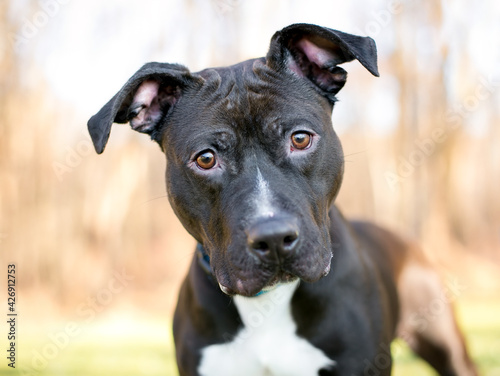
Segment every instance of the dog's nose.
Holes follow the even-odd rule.
[[[257,223],[248,230],[248,243],[251,254],[252,253],[264,261],[278,261],[282,258],[292,253],[296,247],[299,237],[299,230],[296,219],[291,218],[273,218]]]

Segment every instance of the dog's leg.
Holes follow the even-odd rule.
[[[461,376],[478,375],[467,352],[464,339],[458,328],[452,306],[452,302],[460,292],[458,288],[446,288],[435,271],[423,261],[410,258],[406,263],[398,279],[398,286],[401,310],[401,317],[398,329],[398,335],[409,344],[412,349],[425,360],[441,375],[451,376],[452,375]]]

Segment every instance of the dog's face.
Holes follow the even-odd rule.
[[[103,151],[112,122],[130,122],[133,129],[149,134],[159,143],[167,158],[166,180],[169,200],[175,212],[185,227],[203,246],[210,258],[210,265],[223,291],[229,294],[253,295],[278,282],[298,278],[312,283],[329,272],[332,254],[330,240],[328,210],[339,189],[343,173],[343,153],[331,123],[331,112],[336,94],[346,82],[346,72],[336,65],[356,58],[373,73],[377,75],[375,47],[371,39],[358,37],[312,25],[298,24],[284,29],[273,37],[267,57],[248,61],[230,67],[211,69],[192,74],[183,66],[153,63],[145,65],[104,108],[89,121],[89,129],[98,153]]]
[[[331,104],[291,74],[286,79],[273,73],[263,60],[253,60],[228,68],[199,72],[205,84],[187,91],[170,118],[160,141],[167,156],[167,172],[166,177],[169,199],[176,213],[190,233],[202,244],[210,256],[210,262],[217,279],[226,292],[253,295],[263,288],[281,279],[289,279],[295,276],[307,281],[317,280],[324,274],[330,263],[331,255],[327,212],[340,184],[343,168],[342,150],[330,121]],[[282,233],[282,239],[272,240],[274,232]],[[278,227],[269,234],[266,227]],[[288,251],[280,248],[289,247]]]

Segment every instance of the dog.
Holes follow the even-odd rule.
[[[266,56],[226,67],[210,68],[193,74],[183,65],[152,62],[144,65],[102,109],[88,121],[88,128],[97,153],[103,153],[113,123],[129,123],[133,130],[147,134],[158,143],[167,158],[166,180],[169,202],[186,230],[199,242],[189,270],[180,290],[173,329],[179,375],[270,375],[274,376],[341,375],[391,375],[390,343],[398,334],[441,375],[476,375],[450,304],[441,298],[445,290],[438,276],[415,245],[373,224],[346,220],[334,204],[341,185],[344,168],[343,151],[330,117],[338,94],[346,82],[347,74],[340,64],[357,59],[373,76],[378,76],[376,44],[370,37],[362,37],[311,24],[294,24],[274,33]],[[443,302],[439,314],[428,316],[422,315],[434,298]]]

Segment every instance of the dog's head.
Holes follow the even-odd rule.
[[[195,73],[178,64],[150,63],[143,66],[103,108],[89,120],[88,127],[97,152],[102,153],[107,141],[112,123],[129,123],[134,130],[149,134],[160,146],[167,156],[166,180],[169,200],[175,212],[187,230],[201,244],[209,255],[211,268],[224,293],[251,296],[280,281],[287,281],[297,278],[310,282],[316,281],[329,272],[332,254],[328,210],[338,192],[343,174],[343,151],[330,121],[336,93],[344,86],[347,74],[338,64],[356,59],[374,75],[378,75],[374,40],[308,24],[294,24],[273,35],[267,56],[227,67],[208,69]]]

